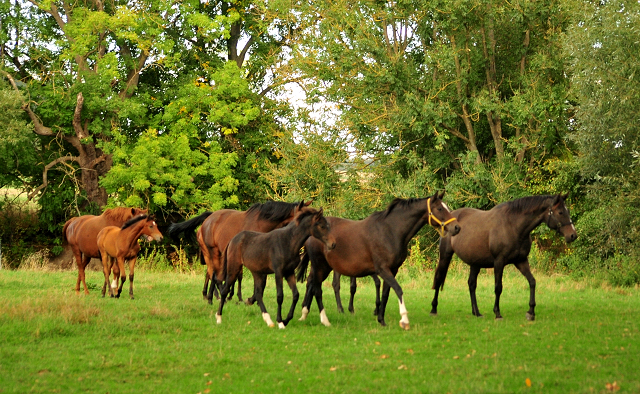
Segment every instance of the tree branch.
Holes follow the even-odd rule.
[[[64,156],[56,159],[51,162],[45,166],[43,173],[43,180],[42,184],[35,189],[35,190],[28,194],[28,201],[32,200],[40,191],[47,187],[48,183],[48,179],[47,178],[49,170],[56,165],[63,162],[71,161],[75,161],[79,163],[79,157],[73,156]]]

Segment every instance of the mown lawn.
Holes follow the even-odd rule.
[[[101,272],[88,272],[88,281],[93,288],[89,296],[74,295],[76,271],[0,271],[0,393],[58,392],[123,393],[159,392],[168,393],[319,392],[324,393],[363,392],[444,393],[541,393],[640,392],[640,289],[609,289],[563,278],[538,275],[537,321],[527,322],[528,284],[511,266],[506,271],[501,307],[504,320],[493,320],[493,276],[483,272],[479,278],[478,299],[484,318],[472,317],[465,274],[453,273],[440,296],[439,316],[429,316],[432,272],[421,281],[402,279],[412,330],[404,332],[399,326],[398,299],[392,294],[387,311],[387,327],[380,327],[372,314],[374,291],[371,279],[362,279],[358,289],[355,315],[337,313],[331,287],[324,287],[324,297],[332,327],[321,326],[315,302],[307,322],[298,322],[300,305],[293,320],[285,330],[265,326],[258,307],[231,302],[225,306],[222,325],[215,324],[216,301],[213,307],[201,300],[202,275],[136,271],[135,300],[101,298],[99,289],[103,280]],[[271,315],[275,321],[275,289],[271,278],[264,296]],[[245,296],[251,295],[251,275],[245,275]],[[343,302],[348,302],[348,283],[343,282]],[[285,309],[289,307],[290,293],[285,288]]]

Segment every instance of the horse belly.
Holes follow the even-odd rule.
[[[456,240],[452,240],[452,247],[455,254],[465,263],[471,265],[479,265],[493,267],[494,257],[491,253],[488,244],[478,239],[464,239]]]

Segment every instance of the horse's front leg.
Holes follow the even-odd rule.
[[[120,285],[119,285],[117,293],[115,297],[118,298],[120,297],[123,287],[123,286],[126,281],[126,274],[124,266],[125,259],[123,258],[118,257],[117,260],[118,266],[120,273]],[[114,282],[115,280],[117,284],[117,277],[114,277]]]
[[[137,256],[134,256],[129,262],[129,271],[130,289],[129,293],[130,297],[130,299],[134,299],[133,287],[134,275],[134,269],[137,258]]]
[[[381,285],[380,280],[378,276],[374,274],[375,275],[371,275],[372,278],[374,282],[374,285],[376,289],[376,299],[375,304],[376,306],[374,310],[374,316],[377,316],[379,312],[380,308],[381,301],[380,298],[380,287]]]
[[[338,313],[344,313],[343,306],[341,301],[340,290],[341,286],[340,282],[341,274],[334,270],[333,275],[332,286],[333,288],[336,300],[337,307]]]
[[[525,277],[528,280],[530,288],[530,293],[529,310],[526,314],[526,318],[531,321],[535,320],[535,308],[536,304],[535,299],[536,281],[532,274],[530,270],[530,266],[528,261],[523,261],[525,262],[515,264],[516,267]]]
[[[311,276],[313,271],[311,271],[307,279],[306,286],[305,295],[303,299],[302,306],[302,314],[298,321],[303,321],[307,319],[306,318],[309,312],[313,298],[314,293],[313,286],[313,281]]]
[[[354,305],[354,299],[357,288],[357,278],[355,277],[351,277],[350,280],[350,297],[348,309],[351,314],[355,314]]]
[[[275,275],[275,279],[277,292],[277,312],[276,321],[280,329],[284,329],[285,325],[282,318],[282,306],[284,298],[283,289],[283,275],[281,269],[276,269]]]
[[[495,263],[494,267],[495,289],[495,302],[493,310],[497,320],[502,319],[499,306],[500,298],[503,288],[502,284],[503,276],[504,265],[500,262],[501,263]]]
[[[285,326],[290,322],[293,317],[295,309],[299,299],[299,293],[297,288],[295,275],[291,274],[287,279],[287,281],[292,292],[292,302],[287,318],[283,322]]]
[[[399,300],[399,310],[401,317],[399,324],[403,329],[408,330],[410,329],[410,325],[408,317],[408,313],[404,301],[402,289],[395,278],[395,275],[388,269],[382,269],[378,274],[384,281],[382,306],[378,320],[382,319],[381,324],[384,325],[384,314],[389,294],[389,287],[393,288]]]
[[[432,306],[431,315],[437,315],[437,311],[439,292],[443,288],[451,261],[454,253],[450,243],[450,237],[440,238],[439,249],[439,260],[434,274],[434,278],[432,287],[435,291],[434,297],[431,304]]]
[[[102,297],[104,298],[106,293],[106,289],[109,284],[109,280],[111,269],[111,267],[110,258],[106,252],[103,252],[101,255],[102,258],[103,272],[105,280],[103,285],[102,292]],[[111,295],[111,290],[110,293]]]
[[[477,284],[477,278],[480,271],[480,266],[470,266],[470,272],[468,280],[468,284],[470,296],[472,307],[472,315],[479,317],[484,317],[479,311],[477,304],[476,294]]]
[[[255,287],[254,285],[255,292],[254,296],[261,310],[263,319],[269,327],[274,327],[275,325],[271,319],[269,313],[268,313],[263,301],[263,295],[266,282],[267,275],[262,275],[253,273],[254,281]]]

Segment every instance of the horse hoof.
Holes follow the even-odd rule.
[[[503,320],[503,317],[502,316],[498,316],[494,319],[497,320],[501,320],[499,321]]]
[[[437,312],[432,312],[434,311],[430,312],[430,315],[433,316],[437,316]]]
[[[268,326],[271,328],[275,327],[275,324],[273,323],[269,324]]]
[[[285,329],[285,324],[283,322],[279,322],[278,325],[279,329]]]
[[[221,315],[217,314],[216,315],[216,322],[217,324],[221,324],[222,323],[222,319]]]
[[[380,325],[384,327],[387,326],[385,321],[379,321]]]
[[[404,330],[408,330],[410,329],[410,325],[409,323],[405,323],[402,321],[399,322],[400,327],[404,329]]]
[[[526,314],[526,319],[529,321],[534,321],[535,319],[535,315],[532,314],[528,312]]]

